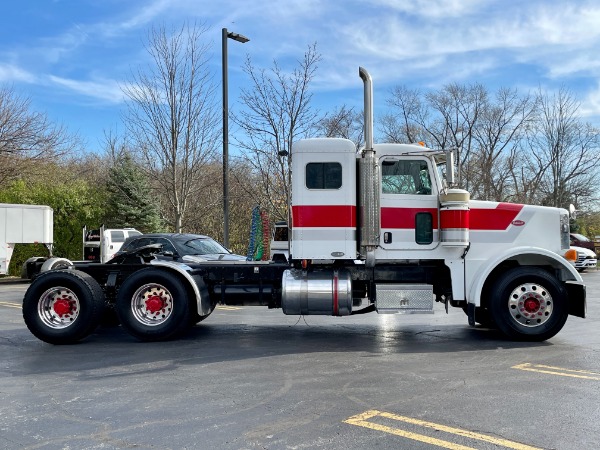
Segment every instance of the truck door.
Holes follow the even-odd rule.
[[[388,253],[387,257],[404,259],[411,257],[405,251],[426,250],[431,250],[439,244],[438,195],[432,164],[427,158],[416,156],[382,156],[380,160],[381,174],[380,201],[381,211],[381,223],[380,246],[388,252],[402,251],[402,255],[393,255]]]

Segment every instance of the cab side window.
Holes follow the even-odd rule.
[[[110,233],[112,242],[117,243],[126,241],[125,240],[125,236],[123,231],[111,231]]]
[[[426,161],[412,160],[385,160],[382,164],[382,194],[389,194],[430,195],[432,191],[431,186],[431,179]]]

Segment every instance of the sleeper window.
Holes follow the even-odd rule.
[[[326,162],[322,163],[309,163],[306,167],[306,187],[309,189],[339,189],[342,185],[342,167],[340,163],[332,162]]]

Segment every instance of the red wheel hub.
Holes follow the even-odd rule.
[[[154,313],[161,311],[164,308],[165,304],[164,300],[160,296],[156,295],[151,295],[153,296],[148,297],[145,301],[146,308],[149,312]]]
[[[540,308],[541,304],[539,300],[538,299],[534,297],[530,297],[524,301],[524,306],[525,310],[529,313],[533,313],[537,312]]]
[[[69,299],[65,298],[60,298],[55,301],[53,307],[55,313],[60,317],[70,314],[73,312],[73,307]]]

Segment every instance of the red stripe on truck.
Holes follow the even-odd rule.
[[[297,205],[292,207],[293,227],[323,227],[356,228],[356,206],[352,205]],[[484,230],[493,231],[506,230],[523,208],[524,204],[499,203],[495,209],[474,208],[469,210],[468,218],[469,230]],[[432,216],[434,229],[438,229],[438,208],[405,208],[381,207],[381,228],[390,229],[415,229],[415,215],[420,212],[429,212]]]
[[[381,207],[381,228],[392,229],[415,229],[415,218],[416,214],[421,212],[430,213],[432,216],[434,229],[438,228],[438,208],[403,208]]]
[[[292,207],[292,218],[293,227],[337,227],[356,228],[356,207],[352,205],[298,205]]]
[[[522,210],[524,206],[523,204],[499,203],[495,209],[471,209],[469,216],[470,230],[486,230],[490,231],[506,230],[512,222]]]

